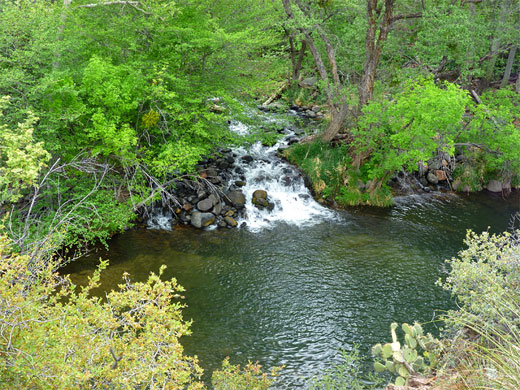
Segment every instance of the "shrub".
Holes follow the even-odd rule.
[[[271,376],[261,370],[261,365],[249,362],[242,370],[240,365],[234,365],[230,363],[228,357],[223,361],[221,370],[214,371],[212,377],[212,385],[214,386],[214,390],[268,390],[275,380],[281,367],[276,368],[271,371]]]
[[[179,338],[190,333],[189,329],[190,323],[183,320],[181,312],[183,305],[180,301],[182,289],[175,280],[162,281],[160,277],[164,269],[158,275],[152,274],[145,283],[133,283],[125,274],[118,291],[108,292],[105,299],[90,296],[90,291],[98,285],[101,270],[107,266],[107,261],[102,261],[86,287],[76,288],[67,277],[62,277],[53,271],[57,265],[55,261],[45,261],[37,272],[29,270],[29,258],[10,251],[9,242],[5,236],[0,236],[0,370],[0,382],[3,388],[60,389],[141,388],[200,389],[204,387],[197,379],[202,372],[195,358],[185,356]]]
[[[308,390],[369,390],[381,388],[383,382],[382,378],[371,375],[364,377],[362,369],[361,360],[358,349],[354,348],[351,352],[342,351],[342,357],[343,361],[326,370],[323,374],[314,377],[308,382]]]
[[[493,236],[487,232],[478,235],[469,231],[465,242],[468,247],[459,253],[459,256],[448,261],[452,269],[443,287],[456,294],[460,305],[460,310],[450,312],[446,315],[447,333],[452,342],[443,359],[445,368],[449,373],[448,377],[455,378],[471,389],[497,389],[511,390],[520,388],[520,230]]]

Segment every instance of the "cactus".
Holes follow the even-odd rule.
[[[387,371],[396,375],[395,386],[406,386],[410,377],[419,372],[424,372],[434,368],[438,361],[437,357],[440,346],[440,342],[430,334],[425,335],[420,324],[416,323],[412,326],[406,323],[402,324],[402,329],[404,333],[404,342],[403,346],[398,340],[396,330],[398,326],[397,323],[392,323],[390,327],[392,339],[391,343],[373,345],[372,354],[379,359],[374,362],[374,369],[378,372],[383,372]]]

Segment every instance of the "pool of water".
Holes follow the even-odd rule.
[[[168,265],[165,277],[175,277],[186,290],[185,319],[193,319],[193,335],[182,339],[187,354],[198,356],[202,366],[208,373],[217,368],[227,355],[233,363],[245,363],[249,360],[258,361],[266,367],[286,365],[277,384],[278,389],[304,389],[305,380],[339,359],[341,349],[351,350],[357,344],[367,360],[370,348],[374,343],[388,341],[390,322],[427,322],[429,331],[436,331],[437,324],[431,322],[437,312],[454,307],[453,298],[434,283],[446,275],[447,269],[444,260],[455,255],[462,248],[466,229],[500,231],[507,229],[512,214],[520,209],[520,198],[517,193],[505,200],[500,196],[485,193],[476,195],[435,194],[398,198],[394,207],[386,209],[356,208],[337,213],[336,217],[313,225],[301,227],[280,222],[259,231],[240,229],[201,231],[189,228],[179,228],[169,232],[137,229],[118,235],[111,241],[109,250],[101,249],[69,265],[65,270],[77,284],[85,283],[100,257],[110,259],[110,265],[102,277],[102,284],[96,293],[115,288],[123,272],[129,272],[134,280],[145,280],[150,271],[157,271],[162,264]]]

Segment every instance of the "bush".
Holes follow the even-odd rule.
[[[230,363],[228,357],[223,361],[221,370],[214,371],[212,377],[212,385],[214,386],[214,390],[268,390],[275,380],[281,367],[276,368],[271,371],[271,376],[261,371],[261,365],[249,362],[242,370],[240,365],[234,365]]]
[[[446,317],[447,333],[452,342],[443,359],[449,377],[462,382],[468,389],[497,389],[511,390],[520,388],[520,231],[495,235],[485,232],[479,235],[469,232],[465,241],[468,248],[460,252],[458,257],[448,261],[452,269],[443,287],[456,294],[461,306],[459,310],[449,312]]]
[[[29,269],[29,258],[10,252],[9,241],[2,235],[0,241],[0,347],[0,382],[3,388],[59,389],[100,388],[120,389],[125,388],[178,388],[200,389],[204,386],[197,380],[202,372],[195,358],[185,356],[179,338],[190,333],[189,329],[190,323],[183,320],[181,312],[183,304],[179,302],[183,290],[174,279],[165,282],[160,279],[163,268],[159,275],[151,274],[145,283],[132,283],[126,274],[118,291],[108,292],[105,299],[90,296],[90,291],[98,285],[101,270],[107,266],[107,262],[103,260],[86,287],[77,289],[67,277],[62,277],[53,271],[57,265],[53,260],[45,261],[37,272]]]
[[[361,361],[358,349],[354,348],[351,352],[342,351],[342,362],[328,369],[321,375],[314,377],[308,382],[308,390],[371,390],[380,388],[383,383],[383,379],[372,375],[365,377],[363,375]]]

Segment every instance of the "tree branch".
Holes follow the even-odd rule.
[[[132,7],[138,11],[143,13],[147,15],[151,15],[151,13],[143,9],[138,7],[138,6],[142,6],[140,2],[136,1],[117,0],[119,1],[111,1],[100,3],[95,3],[80,5],[76,7],[81,8],[93,8],[98,6],[117,5],[128,5]]]
[[[412,19],[416,18],[420,18],[423,16],[421,12],[417,13],[411,14],[404,14],[396,15],[391,18],[390,19],[390,24],[391,24],[399,20]]]

